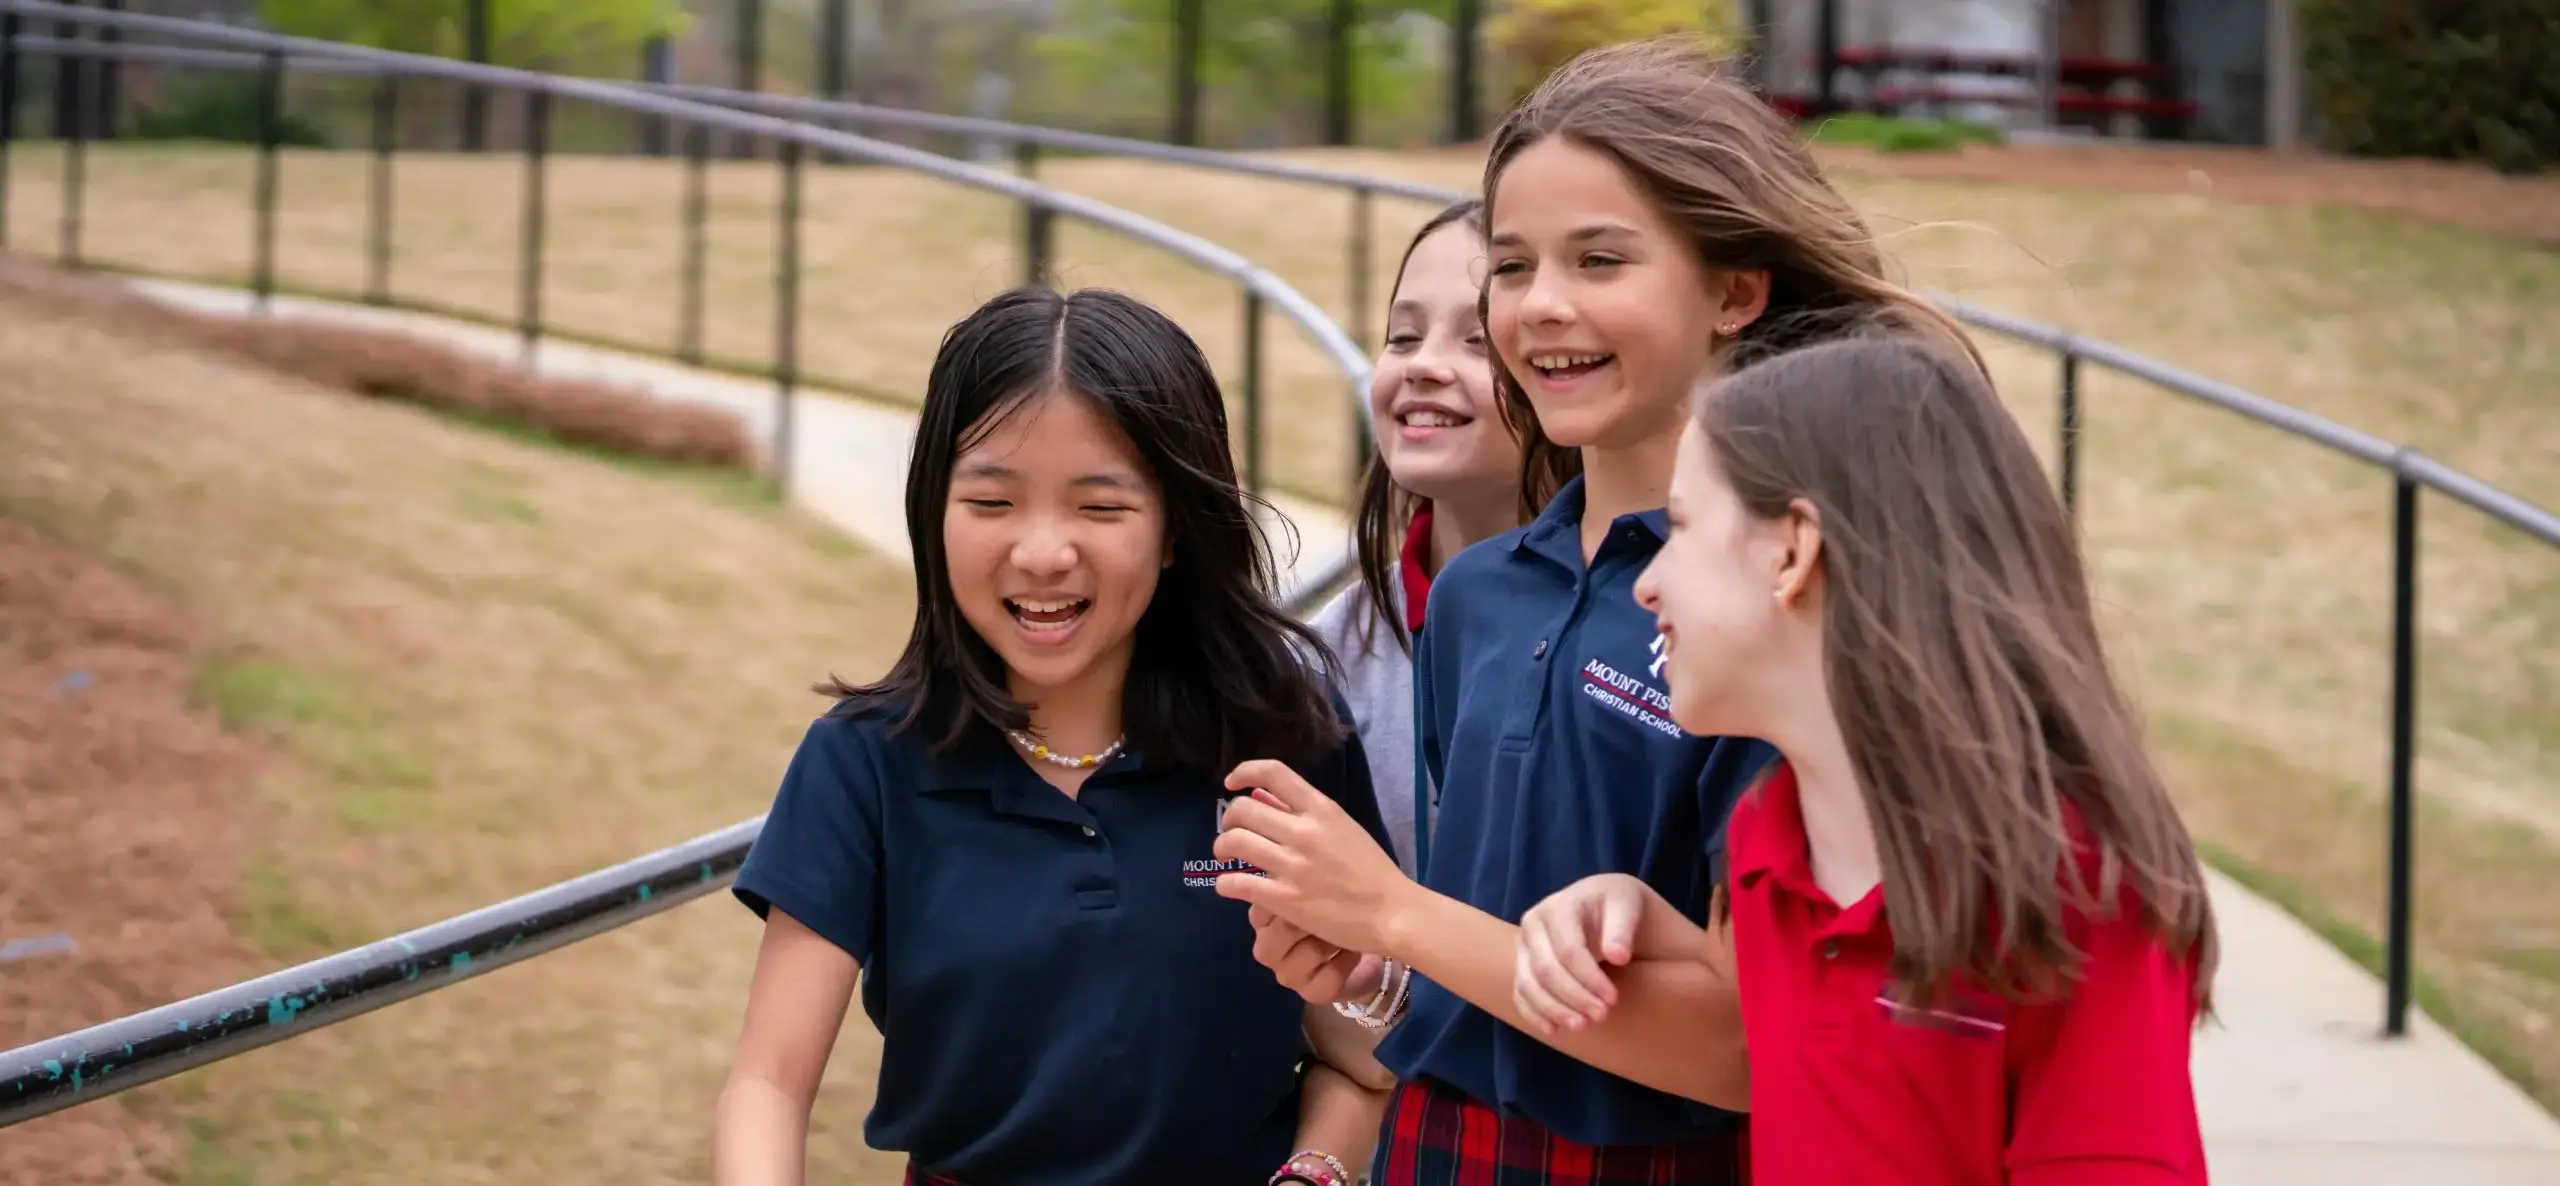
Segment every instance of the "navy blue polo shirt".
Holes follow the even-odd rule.
[[[1667,526],[1662,510],[1618,517],[1589,566],[1581,556],[1582,482],[1576,478],[1532,524],[1461,551],[1435,581],[1415,662],[1418,748],[1439,800],[1423,878],[1427,887],[1515,923],[1540,900],[1589,874],[1633,872],[1693,919],[1704,921],[1729,809],[1776,751],[1754,740],[1685,737],[1670,719],[1653,617],[1633,600],[1634,583],[1661,545]],[[1380,1060],[1402,1078],[1438,1080],[1507,1115],[1525,1118],[1566,1139],[1588,1145],[1660,1144],[1708,1135],[1734,1118],[1582,1064],[1417,976],[1406,1017],[1380,1047]]]
[[[980,1186],[1079,1186],[1139,1182],[1260,1186],[1291,1153],[1297,1124],[1304,1002],[1254,959],[1246,904],[1217,896],[1213,851],[1224,774],[1152,764],[1133,748],[1101,766],[1072,799],[1044,781],[992,728],[947,759],[930,754],[928,725],[890,734],[891,711],[821,718],[806,731],[734,892],[759,915],[776,906],[853,956],[862,967],[861,1006],[885,1038],[865,1139],[875,1148],[907,1152],[921,1168]],[[1299,772],[1378,836],[1384,835],[1356,736],[1339,753]]]

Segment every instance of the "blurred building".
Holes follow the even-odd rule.
[[[1763,81],[1774,93],[1797,104],[1969,118],[2015,129],[2049,129],[2286,147],[2302,142],[2305,118],[2292,0],[1743,0],[1747,20],[1768,30]]]

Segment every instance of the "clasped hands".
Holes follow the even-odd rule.
[[[1415,883],[1353,818],[1282,762],[1256,759],[1239,765],[1226,780],[1228,790],[1252,793],[1231,802],[1213,852],[1221,859],[1244,861],[1260,872],[1220,874],[1217,893],[1250,903],[1257,961],[1272,969],[1278,982],[1317,1004],[1369,999],[1378,988],[1382,957],[1412,961],[1398,940],[1430,893]],[[1538,903],[1521,920],[1514,959],[1513,1003],[1527,1026],[1546,1036],[1604,1021],[1618,999],[1609,970],[1642,958],[1703,958],[1730,978],[1729,953],[1718,959],[1703,931],[1688,923],[1640,879],[1624,874],[1600,874],[1579,880]],[[1677,937],[1656,938],[1666,928]]]

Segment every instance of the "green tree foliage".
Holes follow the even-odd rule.
[[[1506,106],[1527,95],[1551,72],[1585,50],[1666,34],[1695,34],[1724,49],[1740,49],[1738,23],[1729,3],[1706,3],[1701,0],[1508,0],[1484,27],[1485,47],[1503,84]]]
[[[1321,139],[1333,0],[1205,0],[1201,62],[1204,136],[1215,144],[1305,144]],[[1171,108],[1176,0],[1066,0],[1055,29],[1034,43],[1043,78],[1022,116],[1152,137],[1163,136]],[[1449,0],[1402,3],[1361,0],[1354,7],[1352,74],[1358,136],[1366,143],[1427,137],[1437,102],[1426,17],[1447,21]]]
[[[680,34],[687,19],[674,0],[489,0],[491,60],[500,65],[561,72],[630,75],[639,47],[652,36]],[[465,0],[259,0],[259,18],[274,31],[400,51],[458,57],[466,53]]]
[[[2327,141],[2342,152],[2379,156],[2419,156],[2482,161],[2513,171],[2560,167],[2560,0],[2303,0],[2299,11],[2307,83]]]

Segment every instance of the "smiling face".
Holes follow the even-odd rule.
[[[1397,286],[1383,350],[1373,372],[1369,404],[1385,464],[1397,486],[1428,500],[1508,500],[1518,480],[1522,451],[1499,417],[1478,306],[1483,247],[1478,232],[1460,220],[1437,229],[1414,245]]]
[[[1689,243],[1609,156],[1569,138],[1551,136],[1519,151],[1500,171],[1492,197],[1486,294],[1488,329],[1506,368],[1521,385],[1545,433],[1564,447],[1624,448],[1678,433],[1688,393],[1708,365],[1721,306],[1709,287],[1712,278]]]
[[[1768,736],[1770,706],[1791,702],[1771,693],[1784,674],[1802,669],[1808,644],[1818,656],[1818,626],[1807,635],[1809,617],[1776,595],[1783,590],[1800,606],[1819,589],[1800,592],[1801,578],[1790,584],[1790,525],[1752,516],[1717,469],[1703,431],[1692,421],[1682,432],[1670,489],[1667,538],[1635,585],[1635,599],[1654,615],[1663,640],[1663,678],[1669,686],[1673,722],[1692,735]]]
[[[1002,657],[1014,696],[1033,703],[1063,690],[1116,697],[1134,649],[1134,633],[1168,561],[1165,512],[1157,485],[1129,439],[1085,395],[1044,392],[990,414],[999,419],[956,458],[942,530],[952,593],[967,623]]]

